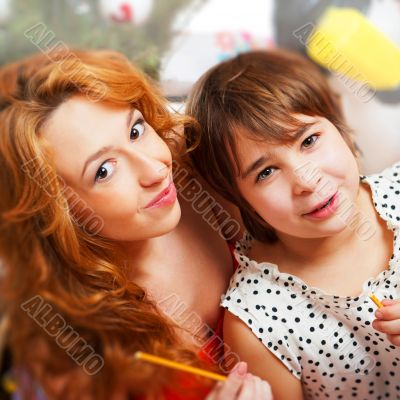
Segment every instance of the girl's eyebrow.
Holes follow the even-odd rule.
[[[250,175],[253,171],[257,169],[267,161],[270,157],[263,155],[250,165],[241,175],[241,179],[246,179],[248,175]]]
[[[299,139],[307,132],[313,127],[315,126],[315,122],[311,122],[300,127],[293,136],[293,141],[295,141]]]
[[[241,175],[241,179],[243,180],[247,178],[252,172],[262,166],[271,157],[267,155],[263,155],[251,164]],[[293,137],[293,141],[295,141],[302,137],[302,136],[316,124],[312,123],[311,124],[307,124],[299,128],[296,132]]]
[[[316,124],[314,123],[308,123],[310,124],[306,124],[299,128],[295,133],[293,137],[294,141],[298,140],[300,138],[309,130]]]

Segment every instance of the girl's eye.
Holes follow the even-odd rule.
[[[143,134],[145,129],[144,124],[144,120],[142,119],[138,119],[131,128],[130,137],[131,140],[135,140],[139,138]]]
[[[95,180],[96,182],[105,181],[109,179],[112,176],[116,162],[115,160],[108,160],[100,166],[96,173]]]
[[[308,137],[302,142],[302,146],[308,148],[313,146],[318,139],[318,135],[312,134],[314,135],[312,135]]]
[[[259,182],[264,180],[269,177],[272,173],[273,168],[272,167],[268,167],[263,170],[257,175],[256,182]]]

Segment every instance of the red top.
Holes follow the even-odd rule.
[[[224,308],[220,308],[220,313],[217,325],[214,331],[214,335],[208,340],[206,344],[199,353],[199,357],[206,362],[214,363],[223,358],[223,330]],[[191,374],[183,374],[182,387],[181,391],[189,390],[197,391],[190,395],[187,393],[179,393],[166,389],[164,391],[164,400],[203,400],[209,392],[210,388],[201,388],[195,385],[196,380]],[[233,272],[237,270],[238,264],[234,256],[233,252],[235,248],[233,244],[228,243],[229,249],[232,257],[233,267]],[[194,384],[196,387],[194,390]]]

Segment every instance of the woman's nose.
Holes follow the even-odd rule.
[[[166,180],[169,175],[171,170],[170,166],[166,161],[162,161],[154,158],[145,156],[146,157],[140,157],[140,166],[136,166],[137,169],[138,167],[139,181],[142,187],[150,187],[158,185]]]

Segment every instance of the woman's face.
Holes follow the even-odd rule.
[[[313,124],[304,132],[300,132],[294,143],[278,145],[248,139],[245,132],[238,131],[238,147],[241,173],[237,180],[238,187],[242,195],[258,214],[278,232],[295,237],[308,238],[326,237],[341,232],[347,225],[349,215],[344,212],[351,205],[357,205],[357,198],[359,190],[359,175],[358,166],[355,158],[336,127],[325,118],[296,115],[299,120]],[[319,209],[326,204],[325,209]],[[320,211],[312,212],[318,208]]]
[[[69,191],[80,197],[80,205],[87,207],[103,222],[99,235],[121,241],[138,241],[162,235],[174,229],[180,218],[180,208],[177,200],[175,187],[172,182],[172,155],[166,144],[146,121],[138,110],[118,107],[108,104],[91,102],[83,97],[77,96],[66,101],[57,108],[45,125],[42,134],[53,151],[58,174],[65,182]],[[70,202],[71,213],[75,212]]]

